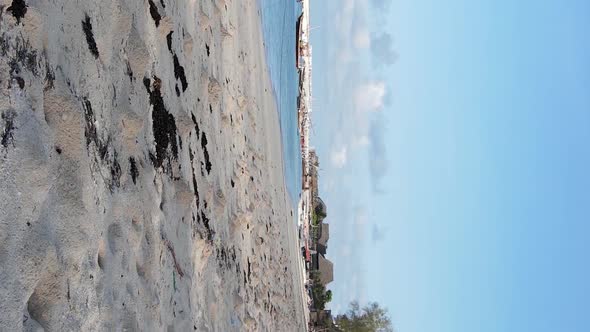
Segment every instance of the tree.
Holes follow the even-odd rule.
[[[324,294],[324,302],[327,303],[331,302],[332,300],[332,292],[331,290],[327,290]]]
[[[312,285],[312,295],[314,302],[314,308],[321,310],[325,309],[325,305],[332,300],[332,290],[326,290],[325,286],[321,283],[320,278],[320,274],[318,271],[314,271],[311,273]]]
[[[388,316],[387,309],[381,307],[378,303],[374,302],[370,303],[361,309],[360,305],[354,300],[350,305],[350,309],[346,314],[337,316],[336,318],[336,322],[340,329],[345,332],[393,332],[393,329],[390,318]]]

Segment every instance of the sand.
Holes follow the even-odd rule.
[[[239,0],[192,1],[148,0],[82,1],[50,0],[0,0],[0,291],[0,331],[78,331],[83,330],[210,331],[298,331],[306,329],[301,284],[301,270],[292,207],[285,191],[278,116],[265,61],[257,1]]]

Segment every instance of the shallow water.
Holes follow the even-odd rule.
[[[294,206],[297,204],[301,190],[301,180],[302,172],[297,121],[297,108],[296,103],[298,91],[298,77],[295,58],[296,21],[301,10],[301,5],[294,0],[259,0],[261,12],[266,55],[279,112],[285,173],[286,184]]]

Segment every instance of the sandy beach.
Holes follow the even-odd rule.
[[[86,331],[90,330],[201,331],[301,331],[306,329],[299,248],[293,214],[298,213],[286,194],[278,114],[266,63],[257,2],[247,0],[181,1],[159,0],[72,1],[62,0],[0,0],[0,313],[0,331]]]

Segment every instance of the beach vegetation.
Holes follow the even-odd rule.
[[[321,222],[320,218],[319,218],[318,214],[314,213],[313,212],[312,218],[312,222],[314,226],[318,226]]]
[[[320,275],[319,271],[314,271],[310,274],[313,282],[312,287],[312,295],[313,299],[314,307],[319,310],[324,310],[327,303],[329,303],[332,299],[332,290],[326,290],[325,286],[321,283],[320,279]]]
[[[394,330],[387,309],[382,307],[377,302],[372,302],[361,308],[361,307],[357,301],[350,302],[349,310],[344,314],[337,316],[335,320],[337,325],[341,331],[350,332],[393,332]]]

